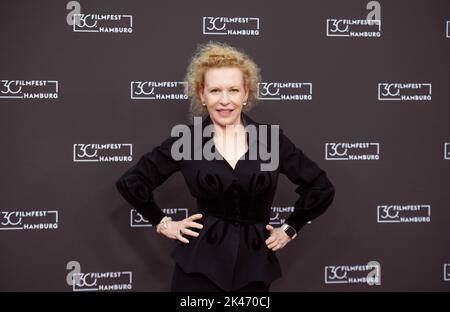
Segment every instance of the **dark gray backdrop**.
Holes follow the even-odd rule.
[[[173,264],[169,255],[174,243],[156,234],[152,227],[130,227],[130,207],[120,196],[114,186],[115,180],[144,153],[149,151],[169,135],[173,125],[187,121],[188,100],[137,100],[130,97],[131,81],[182,81],[189,59],[197,44],[211,40],[225,41],[243,49],[260,65],[264,82],[307,82],[313,84],[312,101],[261,101],[250,114],[253,119],[280,125],[295,144],[327,171],[337,189],[336,200],[325,214],[302,230],[298,238],[278,253],[285,277],[273,283],[272,291],[395,291],[450,291],[450,219],[449,200],[450,148],[449,97],[450,39],[446,35],[450,13],[449,1],[381,1],[381,38],[335,37],[326,35],[327,19],[365,19],[368,13],[365,1],[166,1],[80,1],[81,13],[132,15],[132,33],[97,33],[76,31],[65,21],[72,8],[64,1],[11,1],[0,4],[0,31],[1,37],[0,78],[5,97],[0,98],[1,167],[0,190],[0,291],[73,291],[66,281],[76,267],[67,263],[77,261],[82,272],[132,272],[132,291],[168,291]],[[132,162],[74,162],[74,144],[132,144]],[[259,17],[259,35],[210,35],[202,33],[203,17]],[[371,286],[364,283],[327,283],[327,268],[364,265],[375,260],[381,265],[381,285]],[[378,83],[432,83],[431,101],[402,101],[379,100],[377,95]],[[8,97],[5,86],[13,80],[27,80],[58,81],[58,99],[28,99]],[[181,175],[176,173],[154,193],[162,208],[185,208],[195,212],[195,203],[188,192]],[[380,144],[379,160],[326,160],[327,143],[367,142]],[[431,222],[382,223],[377,221],[377,209],[385,205],[430,205]],[[15,212],[58,211],[58,229],[12,229],[11,217],[21,225],[47,222],[52,215],[20,217]],[[295,186],[282,176],[273,207],[292,207],[296,199]],[[241,25],[229,23],[227,27],[253,28],[254,24]],[[122,155],[126,150],[106,151],[108,155]],[[47,93],[52,87],[27,87]],[[126,20],[104,22],[121,27]],[[114,278],[103,278],[105,284],[114,284]],[[407,216],[422,216],[422,211]]]

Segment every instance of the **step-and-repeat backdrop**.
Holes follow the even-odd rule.
[[[118,177],[144,154],[168,137],[173,125],[189,122],[188,111],[189,101],[183,92],[186,67],[198,44],[211,40],[229,43],[246,51],[263,70],[258,94],[260,102],[249,115],[257,121],[280,125],[295,144],[327,171],[337,190],[335,201],[325,214],[303,228],[298,238],[278,252],[284,276],[272,284],[271,291],[450,291],[450,5],[449,1],[359,1],[193,1],[142,0],[122,1],[38,1],[10,0],[0,3],[0,133],[1,138],[0,219],[0,291],[168,291],[174,263],[170,256],[174,242],[162,236],[118,194],[114,184]],[[175,219],[181,219],[197,210],[181,174],[176,173],[155,191],[155,198],[164,211]],[[294,185],[282,175],[273,205],[271,223],[279,226],[292,211],[297,197]]]

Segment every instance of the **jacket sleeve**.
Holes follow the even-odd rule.
[[[309,221],[317,217],[327,210],[334,198],[335,192],[335,188],[327,176],[326,172],[319,167],[315,162],[310,159],[298,148],[292,143],[288,137],[284,135],[280,128],[280,172],[287,176],[291,182],[297,185],[296,192],[299,196],[298,200],[294,204],[294,210],[284,222],[294,227],[297,232]]]
[[[116,186],[120,194],[141,214],[153,225],[157,225],[165,215],[154,200],[153,195],[153,190],[161,184],[175,172],[179,170],[179,162],[173,159],[171,155],[171,148],[172,144],[176,138],[170,137],[156,147],[150,152],[142,155],[137,163],[126,171],[116,182]]]

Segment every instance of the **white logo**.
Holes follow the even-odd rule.
[[[58,99],[58,81],[52,80],[0,80],[1,85],[0,88],[0,98],[9,98],[32,99]]]
[[[187,83],[183,82],[167,81],[131,81],[130,85],[131,91],[131,99],[144,99],[171,100],[188,99],[188,96],[184,92]]]
[[[203,34],[210,35],[239,35],[258,36],[260,33],[260,19],[251,17],[203,17]]]
[[[444,143],[444,159],[449,160],[450,160],[450,143]]]
[[[431,205],[377,205],[377,223],[425,223],[431,222]]]
[[[327,19],[326,24],[326,36],[331,37],[381,37],[381,4],[377,1],[369,1],[366,6],[366,8],[369,12],[366,17],[366,19]]]
[[[294,206],[290,206],[282,207],[273,206],[271,209],[270,224],[273,225],[280,225],[284,224],[288,216],[293,212],[294,212],[295,208]],[[311,224],[311,221],[308,221],[307,224]]]
[[[286,100],[303,101],[312,100],[312,83],[292,82],[262,82],[258,84],[257,95],[258,99],[265,100]]]
[[[360,143],[325,143],[325,159],[328,160],[379,160],[380,156],[380,143]]]
[[[71,261],[67,263],[66,269],[71,271],[67,274],[66,281],[69,286],[71,286],[73,291],[107,291],[132,290],[132,271],[100,272],[81,273],[81,264],[77,261]]]
[[[282,207],[273,206],[271,209],[270,224],[273,225],[279,225],[283,224],[288,216],[295,210],[295,206],[290,206]]]
[[[381,37],[381,20],[350,19],[338,19],[335,18],[326,20],[327,28],[326,36],[329,37]]]
[[[432,83],[378,83],[378,100],[386,100],[409,101],[431,101],[432,97]]]
[[[446,38],[450,38],[450,21],[446,21]]]
[[[444,263],[444,281],[450,281],[450,263],[446,263],[445,265]]]
[[[135,209],[131,209],[130,212],[130,227],[152,227],[152,224],[145,218]],[[184,219],[188,217],[188,209],[186,208],[166,208],[161,210],[166,214],[170,216],[175,220],[179,220]]]
[[[76,162],[128,162],[132,161],[132,144],[73,144],[73,161]]]
[[[51,230],[58,229],[58,211],[0,211],[0,230]]]
[[[381,266],[379,262],[375,261],[371,261],[365,265],[355,265],[325,266],[325,284],[351,284],[366,283],[371,286],[376,285],[381,285]]]
[[[127,15],[95,14],[86,14],[76,13],[72,15],[74,20],[72,23],[74,32],[82,32],[123,33],[133,33],[133,19],[132,15]]]

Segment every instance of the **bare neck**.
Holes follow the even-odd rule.
[[[217,124],[214,122],[215,135],[217,135],[217,137],[226,137],[227,134],[240,134],[244,128],[244,126],[241,120],[240,115],[235,124],[231,125],[228,126],[228,133],[227,130],[227,126],[224,126]],[[237,127],[240,125],[242,127]]]

